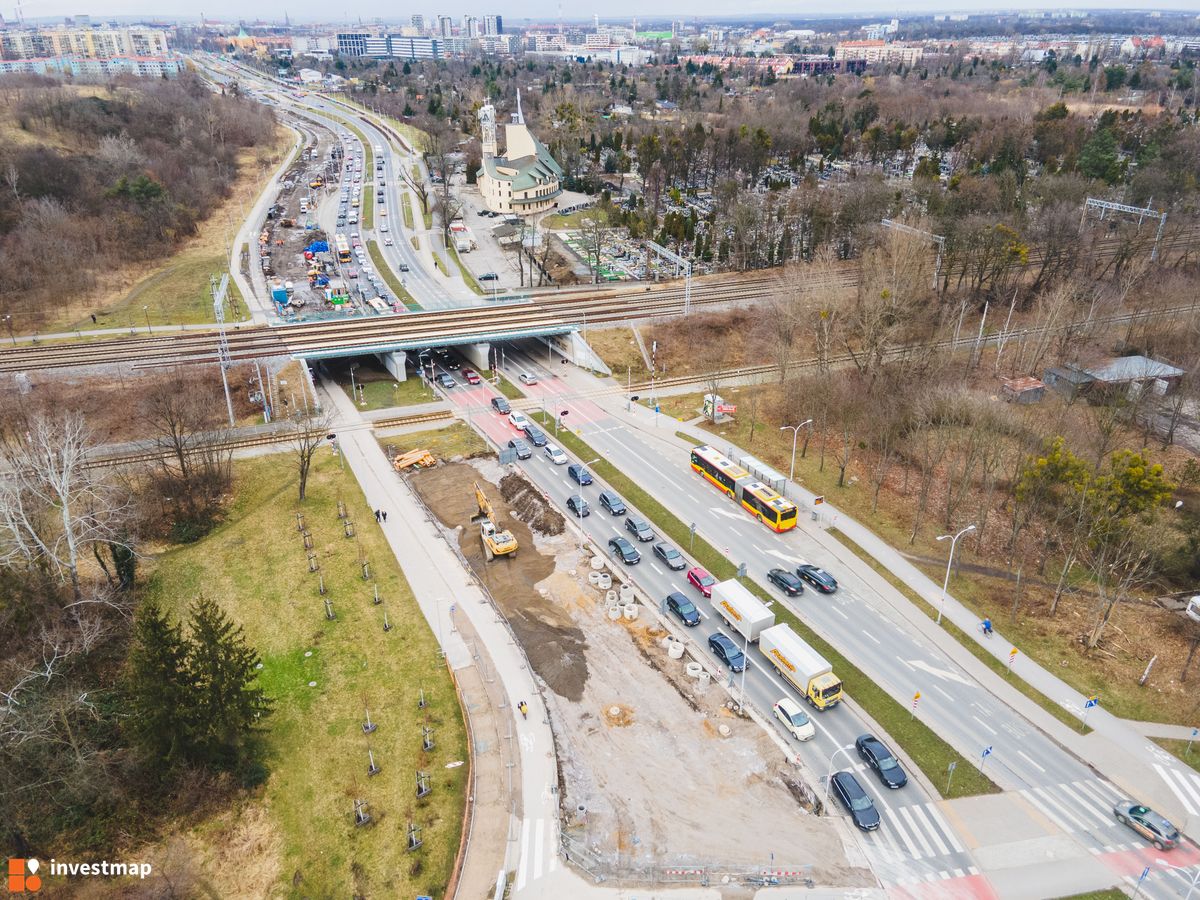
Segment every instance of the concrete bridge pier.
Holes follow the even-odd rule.
[[[576,330],[564,334],[547,336],[540,339],[549,345],[555,356],[564,358],[578,366],[607,376],[612,374],[611,370]]]
[[[490,353],[491,349],[491,343],[485,342],[484,343],[464,344],[460,345],[455,348],[469,361],[473,364],[478,372],[487,372],[491,367]]]
[[[387,370],[392,374],[396,381],[401,382],[407,379],[406,363],[407,357],[406,351],[391,351],[378,354],[381,361]]]

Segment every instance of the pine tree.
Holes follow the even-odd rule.
[[[139,609],[133,629],[133,640],[128,661],[127,687],[131,708],[130,726],[135,742],[156,759],[169,763],[188,756],[190,744],[189,724],[193,685],[187,667],[188,643],[183,637],[179,625],[173,625],[156,601],[148,600]]]
[[[272,705],[260,687],[256,686],[258,654],[246,644],[241,626],[234,624],[212,600],[200,598],[191,607],[191,642],[188,650],[187,667],[195,685],[195,702],[192,708],[192,717],[197,733],[196,752],[200,761],[221,766],[231,766],[244,759],[249,740],[261,716],[269,714]]]

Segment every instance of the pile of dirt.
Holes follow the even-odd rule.
[[[561,534],[564,530],[565,524],[564,518],[528,480],[516,473],[509,473],[502,478],[499,485],[504,499],[508,504],[513,516],[525,523],[534,531],[549,536]]]

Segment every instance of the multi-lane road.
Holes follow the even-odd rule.
[[[553,412],[569,409],[570,423],[592,448],[627,474],[682,520],[697,523],[697,532],[736,563],[747,563],[749,577],[768,587],[786,605],[903,704],[921,690],[921,718],[963,755],[979,763],[984,748],[992,748],[985,769],[1001,788],[1014,816],[1026,815],[1027,858],[998,865],[995,835],[978,834],[971,817],[925,790],[921,776],[899,791],[886,791],[847,746],[871,728],[848,706],[813,716],[818,736],[803,744],[793,741],[770,719],[821,786],[830,767],[853,769],[881,807],[885,824],[878,832],[861,836],[872,866],[887,887],[916,896],[988,897],[1040,882],[1065,894],[1074,882],[1091,886],[1106,879],[1132,881],[1149,865],[1153,874],[1141,887],[1147,897],[1172,897],[1191,875],[1161,866],[1156,859],[1186,868],[1200,863],[1200,853],[1190,843],[1167,854],[1155,850],[1114,819],[1111,805],[1125,796],[1113,783],[1058,745],[997,697],[981,681],[922,635],[909,602],[859,565],[851,554],[830,549],[806,524],[779,536],[757,523],[691,472],[686,450],[617,414],[620,396],[593,398],[515,345],[504,352],[511,380],[520,370],[539,374],[539,384],[525,388],[532,401]],[[575,523],[599,549],[615,534],[624,534],[622,518],[609,516],[595,501],[601,482],[582,488],[535,447],[533,458],[518,464],[564,511],[567,496],[582,492],[594,512]],[[706,636],[723,628],[706,600],[686,583],[683,572],[671,572],[642,544],[642,563],[628,569],[615,564],[655,604],[674,590],[689,596],[701,611],[703,622],[690,631],[671,618],[676,631],[706,653]],[[786,598],[765,581],[768,568],[812,561],[834,573],[841,585],[835,595]],[[498,447],[519,433],[490,408],[491,386],[467,386],[451,371],[459,385],[444,395]],[[745,687],[747,701],[769,718],[773,702],[791,691],[751,647]]]

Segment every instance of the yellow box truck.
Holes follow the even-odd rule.
[[[796,634],[787,624],[779,624],[763,630],[759,636],[759,649],[777,672],[794,686],[815,709],[823,711],[837,705],[842,696],[842,682],[832,671],[831,664],[822,657]]]

